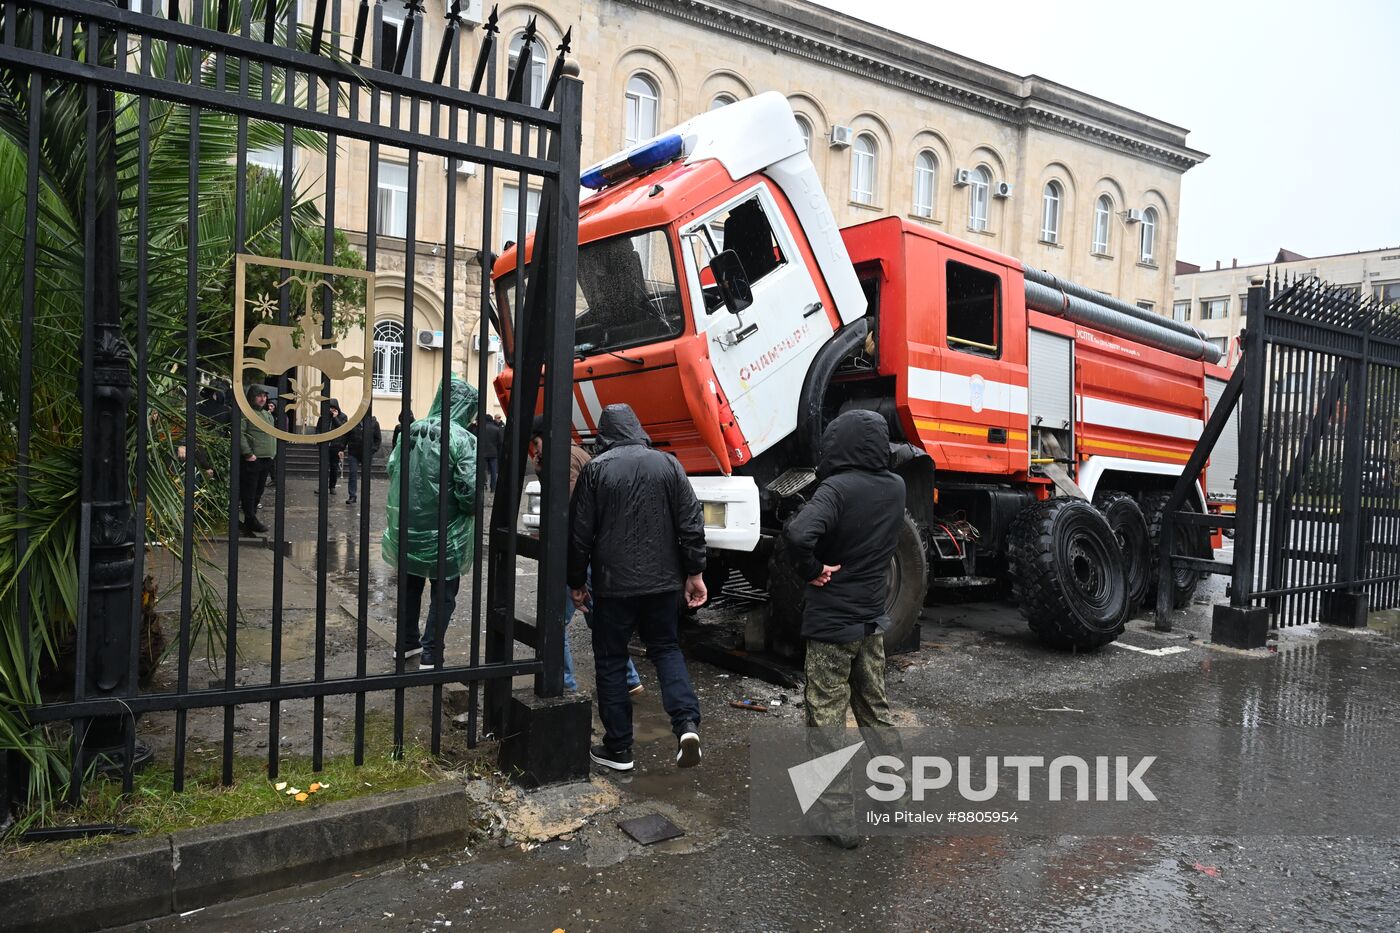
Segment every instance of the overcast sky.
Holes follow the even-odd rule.
[[[1201,264],[1268,261],[1280,246],[1312,256],[1400,245],[1400,34],[1400,0],[1177,0],[1173,4],[1122,0],[999,0],[993,3],[938,0],[816,0],[823,5],[1020,75],[1035,74],[1189,129],[1188,145],[1211,156],[1183,176],[1178,258]]]

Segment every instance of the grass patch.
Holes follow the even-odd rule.
[[[426,745],[406,744],[401,759],[391,757],[388,742],[371,741],[371,734],[387,731],[372,712],[366,726],[366,753],[363,765],[355,766],[352,754],[325,758],[321,772],[313,771],[309,755],[282,758],[277,779],[269,780],[264,756],[236,756],[232,785],[221,785],[221,760],[215,751],[190,749],[183,792],[174,791],[174,770],[168,763],[154,763],[135,777],[132,795],[122,795],[121,781],[95,778],[86,783],[83,801],[77,807],[56,809],[35,827],[59,827],[111,823],[132,827],[139,836],[161,835],[269,813],[313,808],[327,803],[415,787],[479,771],[485,762],[474,754],[470,760],[447,765],[432,756]],[[93,849],[127,837],[107,835],[54,843],[21,843],[12,838],[0,843],[0,856],[22,856],[43,852],[74,853]],[[285,792],[293,788],[309,793],[303,803]],[[313,782],[324,786],[316,793],[309,792]],[[283,781],[288,786],[280,792],[275,787]]]

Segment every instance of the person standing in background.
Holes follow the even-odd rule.
[[[257,519],[257,508],[276,455],[276,438],[256,424],[248,423],[240,433],[240,504],[243,516],[241,531],[249,536],[268,531],[267,526]],[[263,385],[252,385],[247,390],[247,398],[258,420],[267,427],[273,427],[272,415],[266,410],[268,391]]]
[[[346,504],[355,504],[358,500],[359,484],[359,473],[362,465],[360,458],[365,454],[364,443],[367,435],[370,443],[370,449],[363,467],[367,473],[371,470],[373,461],[382,444],[382,435],[379,423],[373,415],[367,413],[363,419],[355,425],[347,435],[346,454],[348,493]]]
[[[477,425],[478,453],[484,464],[487,472],[489,490],[494,493],[497,481],[499,451],[503,435],[502,426],[489,415]]]

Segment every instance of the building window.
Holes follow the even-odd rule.
[[[270,145],[257,148],[250,148],[247,152],[247,164],[274,174],[281,177],[283,169],[283,147],[279,145]]]
[[[1400,303],[1400,282],[1390,282],[1388,283],[1378,283],[1373,286],[1373,297],[1378,301],[1384,304],[1389,304]]]
[[[515,185],[504,185],[501,204],[501,229],[500,236],[503,243],[516,241],[519,236],[519,220],[520,188]],[[525,232],[527,236],[535,231],[540,204],[540,191],[536,189],[528,189],[526,195]]]
[[[1239,295],[1239,315],[1242,319],[1247,316],[1248,300],[1248,293],[1243,293]]]
[[[529,85],[529,101],[532,106],[539,106],[542,101],[545,87],[547,62],[546,53],[542,40],[538,40],[532,44],[530,68],[528,75]],[[508,54],[508,66],[507,89],[513,84],[524,37],[523,33],[515,35],[510,44]]]
[[[993,357],[999,357],[999,303],[1000,279],[997,274],[949,260],[946,266],[946,305],[947,341],[950,348],[958,351]]]
[[[1173,305],[1172,317],[1174,321],[1183,322],[1188,322],[1190,319],[1190,301],[1176,301]]]
[[[1223,359],[1227,354],[1228,337],[1217,337],[1215,338],[1209,338],[1210,342],[1217,347]]]
[[[408,11],[407,4],[402,0],[384,0],[382,7],[382,23],[380,37],[380,69],[391,69],[396,62],[397,52]]]
[[[934,211],[937,168],[936,159],[932,153],[926,150],[920,152],[916,158],[914,176],[914,194],[913,213],[918,217],[932,218]]]
[[[1045,187],[1043,194],[1042,227],[1040,237],[1043,242],[1051,244],[1059,244],[1060,219],[1063,196],[1062,186],[1056,181],[1050,181]]]
[[[625,137],[624,146],[630,147],[655,136],[658,132],[659,92],[656,86],[649,78],[639,74],[633,76],[627,83],[626,92]]]
[[[1208,320],[1223,319],[1227,317],[1229,300],[1227,297],[1200,300],[1200,320]]]
[[[1144,211],[1141,223],[1140,238],[1140,262],[1149,263],[1155,263],[1155,242],[1158,220],[1158,214],[1155,209],[1149,207]]]
[[[1108,195],[1101,195],[1096,201],[1094,217],[1092,249],[1093,253],[1099,255],[1108,255],[1109,250],[1110,220],[1113,210],[1112,202]]]
[[[377,199],[377,220],[376,229],[378,234],[399,237],[407,237],[408,182],[408,166],[400,163],[381,161],[378,166]]]
[[[1140,300],[1136,302],[1136,306],[1149,312],[1155,312],[1155,306],[1153,302],[1144,300]]]
[[[874,138],[868,134],[857,135],[852,151],[852,167],[851,200],[859,204],[873,205],[875,201],[876,169],[876,159],[877,147]]]
[[[375,323],[373,334],[373,392],[383,394],[401,395],[403,390],[403,361],[405,329],[401,323],[393,320],[383,320]]]
[[[737,98],[730,94],[726,93],[720,93],[715,96],[710,105],[709,110],[717,110],[736,102]]]
[[[811,150],[812,128],[811,124],[804,116],[798,115],[796,118],[797,125],[802,136],[805,149],[809,154]]]
[[[975,231],[986,231],[988,227],[988,210],[991,176],[987,169],[980,166],[972,171],[969,186],[969,229]]]

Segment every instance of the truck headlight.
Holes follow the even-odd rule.
[[[722,529],[727,526],[727,504],[722,502],[703,502],[703,514],[705,527]]]
[[[541,514],[541,494],[535,493],[531,493],[527,495],[527,502],[526,506],[528,514],[537,515]]]

